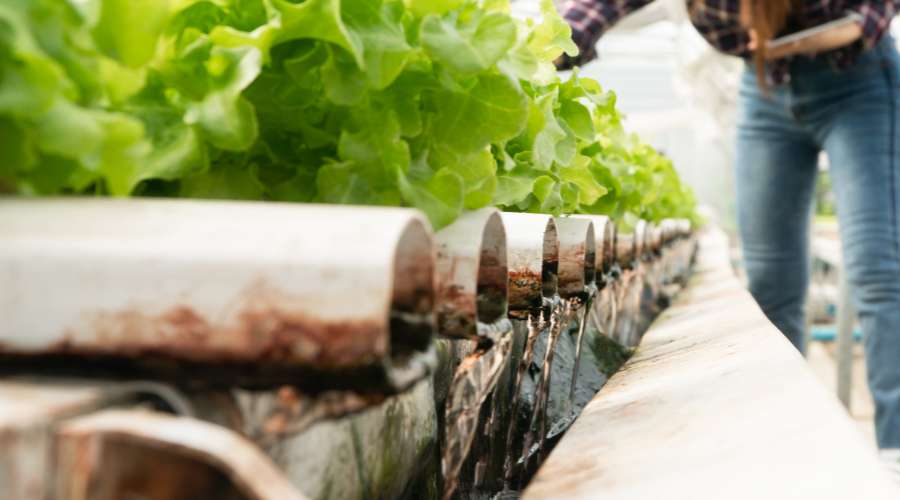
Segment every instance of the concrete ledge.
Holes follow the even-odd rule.
[[[549,457],[525,492],[524,499],[583,498],[624,499],[874,499],[900,498],[900,491],[834,396],[815,380],[805,361],[766,318],[733,275],[727,257],[727,242],[723,234],[712,230],[702,236],[698,267],[687,288],[650,328],[637,352],[591,401]]]

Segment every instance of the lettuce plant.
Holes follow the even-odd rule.
[[[568,27],[547,0],[542,3],[543,19],[537,24],[512,18],[506,0],[5,0],[0,6],[0,189],[29,195],[74,194],[165,196],[411,206],[422,210],[437,229],[451,222],[464,210],[491,205],[518,211],[609,214],[621,221],[694,215],[694,201],[667,159],[622,130],[614,95],[592,80],[575,75],[561,82],[551,62],[564,52],[575,54]]]

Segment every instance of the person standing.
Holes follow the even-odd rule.
[[[766,315],[801,352],[805,350],[804,304],[808,282],[810,212],[814,194],[819,152],[826,151],[835,192],[846,274],[865,339],[869,384],[876,407],[876,436],[880,449],[900,449],[900,55],[887,29],[900,8],[900,0],[691,0],[688,7],[691,22],[713,47],[747,61],[740,89],[736,157],[736,182],[738,225],[750,291]],[[557,63],[562,69],[582,64],[594,58],[597,40],[622,17],[652,2],[648,0],[572,0],[565,5],[563,15],[572,28],[572,37],[581,52],[575,57],[566,56]],[[770,47],[770,40],[849,16],[850,20],[817,36]]]

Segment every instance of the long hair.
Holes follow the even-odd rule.
[[[754,60],[758,82],[761,88],[767,88],[765,69],[766,57],[766,42],[772,39],[785,27],[787,19],[797,0],[740,0],[741,4],[740,16],[742,25],[746,28],[753,29],[756,34],[757,45],[754,55]]]

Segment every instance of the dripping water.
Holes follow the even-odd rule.
[[[535,439],[534,433],[536,428],[539,434],[538,449],[543,442],[543,435],[546,431],[546,406],[549,393],[549,386],[552,369],[552,364],[557,342],[561,333],[564,320],[568,315],[573,303],[572,299],[563,299],[553,307],[550,317],[550,323],[547,343],[540,377],[535,392],[535,402],[530,425],[526,430],[521,459],[527,468],[529,458],[532,454],[532,449]]]
[[[504,474],[504,489],[509,490],[514,487],[512,482],[516,472],[516,465],[513,450],[518,428],[518,415],[521,399],[520,394],[525,373],[533,360],[535,343],[541,332],[545,327],[546,323],[543,309],[537,309],[530,312],[527,319],[527,335],[522,357],[517,367],[515,376],[513,396],[510,413],[512,417],[507,430],[506,447],[503,470]]]
[[[575,353],[575,357],[574,361],[566,413],[568,414],[570,419],[574,418],[573,412],[576,388],[580,364],[583,340],[587,322],[588,315],[591,309],[596,290],[592,288],[588,293],[584,301],[582,309],[578,319]]]
[[[444,480],[444,489],[443,496],[445,500],[451,498],[458,485],[460,472],[478,432],[482,407],[494,389],[511,350],[512,342],[512,326],[509,320],[504,319],[490,325],[479,324],[479,335],[483,340],[472,354],[465,357],[454,374],[446,402],[445,413],[446,438],[444,452],[441,458],[441,467]],[[479,462],[475,470],[483,470],[486,465]]]

